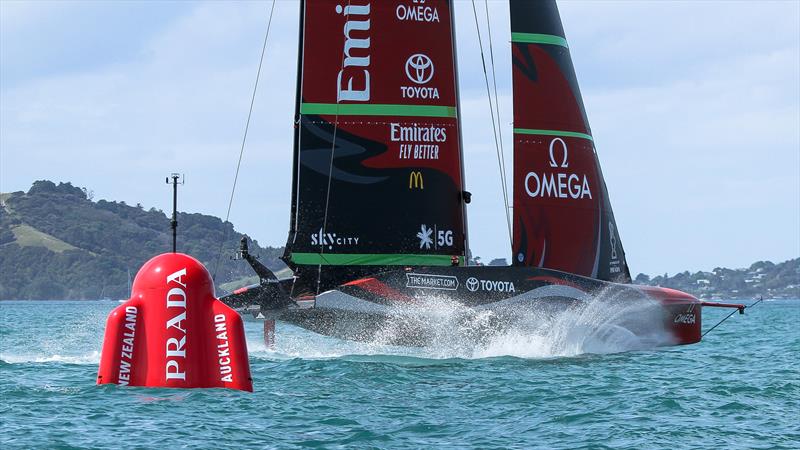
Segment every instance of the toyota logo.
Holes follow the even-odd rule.
[[[474,277],[471,277],[466,280],[466,285],[467,289],[471,292],[474,292],[478,290],[479,282],[479,280]]]
[[[417,84],[425,84],[430,81],[434,73],[434,66],[430,58],[423,54],[414,54],[407,59],[405,66],[405,72],[409,80]]]

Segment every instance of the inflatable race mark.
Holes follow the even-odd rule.
[[[199,261],[185,254],[170,253],[157,256],[146,262],[137,275],[133,284],[131,298],[113,310],[108,316],[97,383],[133,386],[188,388],[228,388],[249,391],[253,391],[243,324],[239,314],[214,297],[213,282],[209,273]]]

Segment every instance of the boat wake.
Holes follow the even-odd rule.
[[[22,354],[12,354],[0,353],[0,361],[9,364],[42,363],[58,363],[82,365],[87,364],[98,364],[100,360],[100,354],[99,350],[92,350],[87,353],[78,355],[46,354],[38,354],[34,353]]]
[[[647,299],[615,298],[612,292],[601,292],[568,305],[546,308],[551,299],[543,298],[530,302],[531,308],[523,308],[517,303],[507,311],[465,308],[462,304],[433,296],[422,299],[416,306],[396,307],[386,321],[368,339],[358,342],[317,334],[298,327],[278,322],[276,348],[267,350],[263,342],[263,321],[246,318],[245,323],[249,353],[255,359],[323,359],[367,356],[371,360],[387,356],[396,362],[406,358],[431,360],[492,358],[505,356],[534,359],[568,357],[586,354],[605,354],[652,348],[670,343],[670,335],[663,325],[660,307]],[[64,329],[48,335],[26,332],[27,345],[5,341],[0,348],[0,362],[7,364],[48,364],[93,365],[99,363],[104,311],[85,315],[77,314]],[[424,345],[407,345],[408,341],[424,341]]]
[[[2,311],[4,324],[0,328],[0,362],[7,364],[49,364],[94,365],[99,363],[103,332],[109,304],[98,302],[81,302],[45,303],[47,308],[40,309],[23,302],[18,305],[11,303]]]
[[[293,326],[279,324],[275,349],[268,351],[261,340],[260,331],[250,323],[248,346],[256,357],[275,358],[333,358],[358,355],[386,355],[433,359],[475,359],[507,356],[523,358],[546,358],[569,357],[587,354],[605,354],[653,348],[671,343],[671,334],[664,328],[660,306],[648,299],[615,298],[611,292],[602,292],[567,305],[562,304],[554,305],[551,299],[544,298],[529,303],[532,307],[525,309],[515,305],[507,310],[470,309],[459,303],[436,297],[424,298],[418,305],[397,307],[379,329],[364,342],[353,342],[315,334]],[[419,346],[400,345],[408,342],[421,342]]]

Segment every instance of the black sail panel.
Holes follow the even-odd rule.
[[[399,1],[354,0],[346,1],[321,0],[304,2],[296,126],[295,165],[290,235],[284,259],[300,274],[319,274],[330,284],[340,283],[357,274],[378,270],[382,267],[404,265],[440,265],[463,264],[466,238],[463,196],[462,164],[452,27],[452,4],[449,0]]]
[[[513,264],[556,269],[604,280],[629,282],[630,275],[591,133],[557,6],[554,0],[510,0],[514,108],[514,217]]]

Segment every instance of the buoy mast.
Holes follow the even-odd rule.
[[[172,173],[169,177],[166,178],[166,184],[173,184],[173,209],[171,221],[172,235],[172,252],[176,254],[176,246],[177,228],[178,224],[177,219],[177,194],[178,184],[184,184],[183,178],[180,174],[176,173]]]

